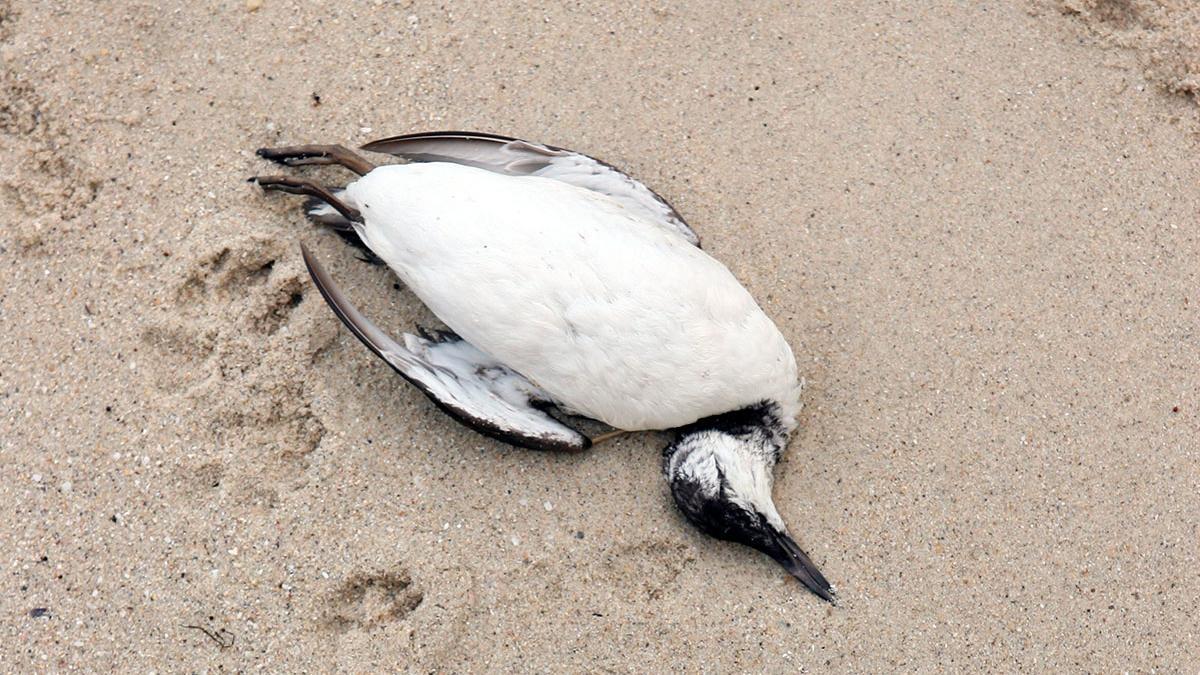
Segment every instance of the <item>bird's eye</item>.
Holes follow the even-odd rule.
[[[715,467],[717,475],[717,482],[718,488],[717,497],[721,500],[727,500],[729,495],[730,489],[729,483],[725,474],[725,473],[718,463]]]

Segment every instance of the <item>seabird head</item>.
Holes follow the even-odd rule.
[[[832,587],[791,537],[772,500],[773,469],[786,442],[787,430],[777,416],[777,407],[767,402],[736,411],[702,419],[681,429],[679,437],[665,451],[664,470],[676,504],[692,523],[711,536],[748,545],[771,556],[815,594],[829,602],[835,601]]]

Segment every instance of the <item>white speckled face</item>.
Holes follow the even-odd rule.
[[[693,434],[681,439],[667,467],[668,478],[672,481],[683,480],[698,485],[703,496],[709,499],[720,499],[723,485],[725,493],[722,498],[749,512],[762,514],[771,525],[782,531],[787,530],[773,503],[771,494],[776,451],[772,435],[766,432],[734,435],[714,430]]]

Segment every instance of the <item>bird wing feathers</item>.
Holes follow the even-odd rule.
[[[303,257],[314,283],[337,316],[372,351],[423,392],[444,411],[465,425],[485,435],[522,447],[545,450],[583,450],[591,445],[590,439],[574,429],[563,424],[536,406],[548,399],[544,392],[526,379],[452,333],[421,337],[405,333],[403,346],[387,335],[353,306],[307,249],[302,246]]]
[[[696,246],[700,246],[700,239],[675,209],[660,196],[638,181],[611,165],[586,155],[569,150],[481,132],[456,132],[452,131],[409,134],[377,140],[362,146],[364,150],[395,155],[413,162],[448,162],[467,165],[507,175],[534,175],[549,178],[607,195],[641,218],[677,233]]]

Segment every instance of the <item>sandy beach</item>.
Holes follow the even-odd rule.
[[[1200,6],[1186,0],[1012,0],[1000,2],[651,3],[640,9],[607,4],[226,1],[110,2],[0,0],[0,563],[0,669],[7,671],[609,672],[1196,671],[1200,638]],[[806,383],[800,427],[776,473],[775,501],[801,544],[839,590],[839,606],[823,604],[762,554],[700,535],[675,510],[659,470],[666,433],[633,434],[574,456],[514,449],[459,427],[363,348],[325,306],[300,261],[299,242],[311,247],[365,312],[396,333],[435,319],[386,269],[361,264],[337,237],[310,226],[292,199],[264,194],[245,178],[277,171],[253,154],[261,146],[315,142],[357,145],[388,134],[472,128],[578,149],[624,168],[670,200],[788,336]],[[326,168],[307,172],[332,183],[343,175]]]

